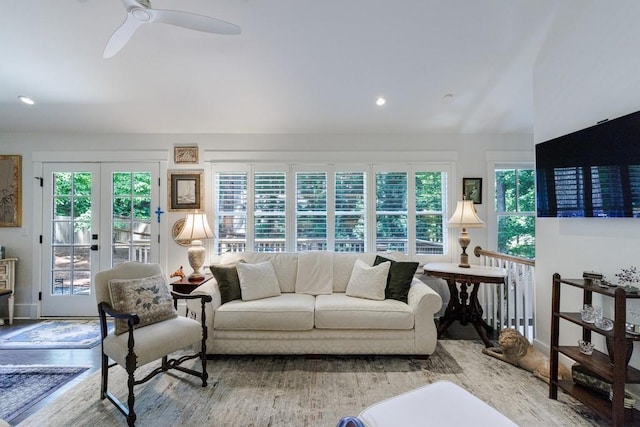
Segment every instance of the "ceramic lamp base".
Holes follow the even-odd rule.
[[[460,256],[460,260],[459,267],[464,268],[470,268],[469,260],[469,256],[466,252],[466,250],[469,245],[471,240],[465,228],[463,228],[461,233],[458,239],[460,245],[462,249],[462,252]]]
[[[188,277],[188,281],[196,281],[201,280],[205,277],[200,271],[200,269],[204,263],[205,255],[205,249],[200,240],[193,240],[192,245],[188,250],[187,254],[189,263],[193,271]]]

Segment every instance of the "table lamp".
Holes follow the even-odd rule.
[[[189,281],[199,281],[205,278],[200,271],[205,259],[205,249],[202,240],[213,238],[214,234],[209,226],[206,215],[202,213],[187,214],[184,226],[177,238],[179,240],[187,240],[192,242],[188,250],[188,260],[193,272],[188,278]]]
[[[459,266],[463,268],[470,268],[468,254],[466,253],[466,249],[469,245],[471,240],[465,228],[481,228],[485,226],[485,223],[477,216],[473,200],[465,200],[457,202],[456,210],[449,220],[447,226],[451,228],[463,228],[458,240],[462,249]]]

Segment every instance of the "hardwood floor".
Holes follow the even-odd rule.
[[[32,414],[36,412],[66,392],[85,379],[94,372],[100,369],[100,345],[90,349],[49,349],[27,350],[0,350],[0,365],[34,365],[38,364],[64,366],[87,366],[89,369],[55,391],[50,395],[40,401],[23,413],[11,421],[13,425],[18,424]],[[463,326],[456,321],[440,339],[469,340],[479,340],[477,333],[471,325]],[[21,327],[39,322],[34,320],[15,320],[13,325],[9,326],[7,321],[4,326],[0,326],[0,336],[12,332]],[[495,334],[489,334],[489,339],[496,340]],[[100,392],[96,389],[96,396]]]
[[[76,377],[11,421],[12,425],[18,424],[27,417],[45,406],[59,396],[63,395],[67,391],[96,371],[100,369],[100,347],[99,345],[91,349],[49,349],[27,350],[4,350],[0,351],[0,365],[35,365],[39,364],[46,365],[69,366],[87,366],[89,369]],[[37,323],[37,321],[29,320],[14,320],[14,324],[10,326],[7,320],[4,326],[0,326],[0,337],[5,334],[12,332],[21,327]],[[96,397],[100,391],[96,390]]]

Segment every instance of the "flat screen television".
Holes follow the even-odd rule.
[[[606,218],[627,217],[640,218],[640,111],[639,111],[543,142],[536,146],[536,197],[538,217],[593,217]]]

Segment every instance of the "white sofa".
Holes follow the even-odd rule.
[[[207,354],[396,354],[429,356],[436,349],[437,337],[434,316],[442,307],[442,299],[435,291],[414,277],[411,282],[406,303],[393,299],[376,300],[347,296],[345,292],[355,263],[359,259],[371,266],[376,258],[376,253],[301,252],[297,253],[245,253],[224,254],[219,261],[220,265],[239,261],[254,264],[271,261],[280,289],[281,295],[247,301],[237,299],[221,304],[221,296],[217,281],[212,279],[198,287],[193,293],[210,294],[214,300],[206,308],[206,323],[208,327]],[[192,313],[199,313],[199,307],[190,301],[188,307]],[[387,254],[380,255],[392,258]]]

